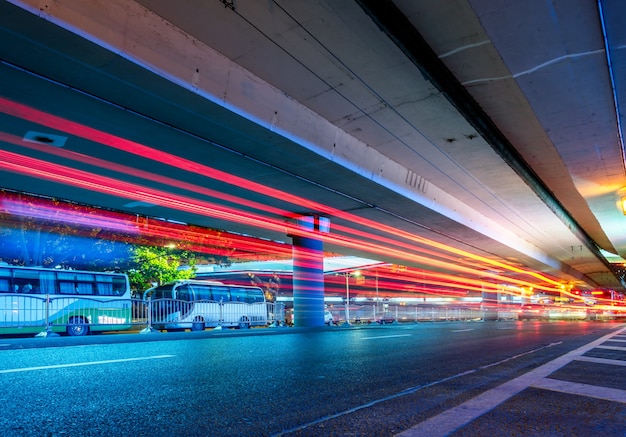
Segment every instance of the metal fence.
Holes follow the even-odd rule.
[[[257,303],[200,301],[194,303],[169,299],[148,300],[87,297],[32,295],[0,293],[0,334],[36,334],[44,336],[54,332],[82,335],[90,331],[117,331],[132,330],[142,332],[151,332],[157,330],[184,329],[201,330],[208,328],[232,327],[245,328],[256,326],[285,326],[286,316],[284,303]],[[351,304],[347,310],[350,324],[410,322],[466,321],[479,320],[517,320],[519,309],[510,305],[478,306],[431,305],[361,305]],[[346,305],[337,305],[329,308],[335,324],[346,323]],[[600,320],[600,316],[588,317],[592,320]]]
[[[37,296],[14,293],[0,293],[0,334],[38,334],[42,336],[63,332],[76,336],[85,334],[90,331],[118,331],[128,330],[151,331],[156,316],[161,323],[166,316],[169,322],[177,322],[176,315],[181,316],[189,306],[189,302],[153,302],[140,299],[94,298],[82,296],[57,296],[45,295]],[[215,324],[207,323],[206,327],[229,326],[246,327],[284,324],[285,318],[284,303],[257,303],[231,302],[227,303],[213,302],[218,314]],[[211,315],[200,313],[201,317]]]
[[[119,329],[130,329],[132,309],[130,299],[114,298],[79,297],[66,295],[61,296],[12,294],[0,293],[0,333],[5,334],[33,333],[42,332],[66,332],[71,335],[83,335],[89,330],[97,331]]]
[[[200,300],[192,302],[172,299],[158,299],[153,300],[141,301],[141,314],[136,314],[136,323],[146,324],[148,329],[182,329],[203,330],[207,328],[232,327],[245,328],[256,326],[266,326],[285,323],[285,309],[283,303],[257,302],[248,303],[237,301],[221,302],[223,301]]]
[[[348,309],[349,322],[354,324],[367,323],[419,322],[458,321],[484,320],[486,311],[477,307],[449,306],[445,305],[434,306],[424,305],[389,305],[385,307],[374,305],[350,305]],[[330,308],[334,323],[346,323],[346,307],[342,305]],[[517,311],[506,308],[502,308],[496,311],[495,318],[501,320],[517,319]]]

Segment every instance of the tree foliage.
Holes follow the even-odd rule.
[[[129,277],[131,288],[137,293],[141,293],[151,287],[156,285],[160,285],[178,279],[188,279],[194,276],[196,259],[194,253],[187,251],[175,251],[166,247],[148,246],[136,246],[133,251],[132,266],[127,273]]]

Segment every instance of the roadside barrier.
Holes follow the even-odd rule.
[[[267,326],[273,324],[282,324],[285,320],[285,311],[283,303],[257,302],[248,303],[239,301],[219,302],[208,300],[200,300],[191,302],[173,299],[157,299],[142,302],[145,306],[142,314],[143,318],[136,317],[137,323],[145,323],[148,329],[168,330],[189,328],[195,331],[199,331],[208,328],[235,327],[242,328],[249,328],[253,326]]]
[[[482,308],[444,305],[388,305],[384,308],[376,305],[349,305],[350,323],[358,324],[369,323],[418,322],[459,321],[484,320],[485,312]],[[333,323],[340,324],[346,322],[346,310],[343,304],[329,309],[333,317]],[[497,313],[497,319],[504,320],[517,319],[517,312],[509,308],[502,308]]]
[[[153,331],[155,322],[174,325],[178,322],[185,322],[184,315],[195,314],[189,322],[189,328],[202,329],[209,327],[241,327],[282,325],[285,321],[284,303],[211,302],[201,301],[193,303],[168,299],[152,301],[148,300],[111,297],[59,296],[44,295],[36,296],[17,293],[0,293],[0,334],[36,334],[40,336],[47,336],[56,333],[65,333],[76,336],[83,335],[91,331],[119,331],[130,330]],[[200,326],[200,318],[206,323]],[[194,308],[202,310],[193,312]]]
[[[26,295],[18,293],[0,293],[0,333],[5,334],[65,332],[71,335],[83,335],[90,331],[97,331],[131,329],[132,324],[131,316],[133,311],[130,299],[115,297],[91,297],[64,295],[60,296],[40,295]]]
[[[158,330],[190,329],[196,331],[208,328],[236,327],[245,329],[256,326],[267,326],[285,324],[285,309],[283,303],[257,302],[250,303],[237,301],[221,302],[206,300],[200,300],[192,302],[172,299],[158,299],[145,301],[141,300],[134,306],[142,311],[134,315],[133,320],[134,325],[144,325],[147,331]]]
[[[240,328],[285,326],[286,322],[286,312],[284,303],[255,302],[251,303],[238,301],[232,302],[199,301],[193,302],[168,299],[145,300],[136,298],[69,296],[26,295],[18,293],[0,293],[0,334],[35,334],[45,336],[55,333],[66,333],[70,335],[83,335],[92,331],[118,331],[131,330],[143,332],[178,329],[203,330],[209,328],[218,329],[231,327]],[[408,305],[372,304],[362,305],[351,304],[349,308],[350,324],[416,322],[463,321],[482,320],[517,320],[519,310],[511,305],[494,305],[487,307],[472,305]],[[333,324],[346,323],[346,305],[333,305],[328,308],[333,316]],[[609,316],[602,318],[593,312],[588,314],[588,320],[603,320]]]

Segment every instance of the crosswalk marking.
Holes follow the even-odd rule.
[[[603,346],[603,343],[624,332],[626,328],[621,328],[620,330],[602,337],[551,361],[529,372],[481,394],[461,404],[427,420],[397,435],[396,437],[429,437],[446,436],[496,407],[505,401],[529,387],[534,387],[577,394],[594,397],[605,396],[601,398],[626,403],[626,391],[601,387],[591,388],[595,386],[557,380],[548,378],[549,375],[573,361],[582,358],[585,353],[592,349],[597,348],[620,350],[626,350],[626,348]],[[559,387],[563,390],[554,390]]]
[[[622,403],[626,403],[626,390],[617,389],[586,384],[585,384],[548,378],[544,378],[532,384],[533,387],[538,388],[565,393],[590,397],[605,400],[613,401]]]

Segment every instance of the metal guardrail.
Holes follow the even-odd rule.
[[[90,329],[96,331],[118,329],[127,329],[131,327],[131,317],[132,311],[130,299],[114,298],[103,298],[65,295],[61,296],[55,296],[45,295],[37,296],[15,293],[11,294],[0,293],[0,333],[6,334],[39,332],[43,333],[66,332],[71,335],[82,335]]]
[[[485,311],[479,308],[443,305],[437,306],[413,305],[389,305],[384,309],[379,306],[373,305],[350,305],[349,309],[350,323],[378,323],[455,321],[485,320]],[[334,323],[339,324],[346,322],[346,315],[345,306],[336,306],[330,309]],[[497,312],[497,319],[502,320],[517,319],[517,312],[510,309],[502,309]]]
[[[26,334],[30,333],[45,337],[54,333],[66,332],[71,335],[82,335],[90,331],[110,331],[136,329],[146,331],[152,330],[153,321],[164,315],[165,309],[183,310],[188,309],[190,302],[177,301],[145,301],[141,299],[101,299],[82,296],[35,296],[16,293],[0,293],[0,334]],[[234,318],[245,314],[249,323],[245,326],[266,326],[284,324],[285,314],[284,303],[258,303],[230,302],[226,303],[212,302],[221,314],[215,326],[241,326],[238,319],[234,322]],[[176,322],[175,318],[170,317],[170,322]]]
[[[278,324],[284,324],[285,316],[284,304],[280,303],[258,302],[251,303],[241,302],[222,302],[203,300],[193,302],[170,299],[143,300],[142,319],[137,314],[136,323],[145,322],[148,329],[182,329],[203,330],[207,328],[235,327],[244,328],[255,326],[266,326]]]
[[[0,334],[25,334],[29,333],[46,336],[56,332],[66,332],[71,335],[82,335],[89,331],[102,331],[133,330],[145,332],[174,327],[180,322],[184,323],[179,329],[198,329],[227,327],[276,326],[285,325],[286,312],[284,303],[257,303],[201,301],[194,304],[204,304],[204,309],[195,312],[195,317],[184,319],[190,312],[190,302],[167,299],[150,300],[136,299],[106,299],[85,297],[32,295],[0,293]],[[366,323],[422,322],[488,320],[517,320],[518,310],[508,305],[485,308],[464,306],[438,305],[388,305],[384,308],[379,305],[349,305],[350,322],[354,324]],[[603,320],[626,317],[626,313],[589,312],[587,320]],[[346,323],[345,305],[330,307],[334,324]]]

